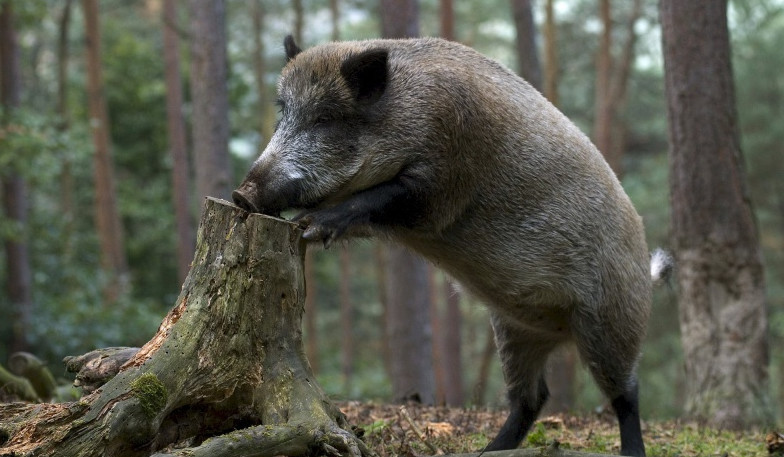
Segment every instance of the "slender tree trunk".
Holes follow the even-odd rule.
[[[340,7],[339,0],[329,0],[330,7],[331,29],[331,41],[338,41],[340,38]]]
[[[199,205],[206,196],[229,198],[233,186],[228,145],[229,136],[226,39],[225,22],[225,0],[189,0],[191,19],[191,63],[192,135],[196,183],[196,198]]]
[[[491,325],[487,325],[487,330],[485,343],[483,351],[481,355],[477,377],[474,384],[473,393],[473,402],[478,405],[483,405],[485,401],[490,371],[491,364],[493,357],[497,352],[494,337],[494,331]]]
[[[510,0],[512,11],[517,33],[516,38],[519,74],[531,84],[535,88],[541,91],[542,87],[542,74],[540,62],[538,56],[536,42],[536,32],[533,17],[532,4],[533,0]]]
[[[610,95],[610,88],[612,73],[612,22],[610,0],[599,0],[599,12],[602,28],[596,60],[595,106],[593,142],[602,153],[616,175],[621,176],[621,166],[612,155],[612,128],[613,114],[612,101]]]
[[[304,26],[304,11],[303,0],[292,0],[292,3],[294,11],[294,38],[296,42],[299,46],[303,46],[304,42],[303,30]]]
[[[764,278],[757,227],[748,192],[739,139],[732,71],[726,1],[698,2],[662,0],[660,5],[665,69],[665,86],[668,103],[670,151],[670,175],[673,239],[676,251],[677,277],[680,290],[680,322],[687,381],[687,412],[690,417],[721,427],[739,429],[771,421],[768,385],[768,333]]]
[[[261,141],[258,149],[263,150],[273,134],[273,129],[275,122],[275,115],[269,92],[268,86],[266,83],[266,72],[265,49],[264,42],[262,37],[266,15],[264,4],[264,0],[251,0],[251,14],[253,26],[253,38],[254,48],[252,58],[253,62],[258,101],[258,108],[260,122],[259,131]]]
[[[636,38],[634,27],[641,14],[642,0],[635,0],[626,28],[626,40],[620,58],[616,60],[612,55],[612,39],[613,29],[610,0],[600,0],[600,16],[603,26],[596,63],[597,71],[595,97],[594,142],[618,177],[621,178],[623,174],[623,160],[625,145],[625,128],[621,114],[625,106],[628,81],[633,63]]]
[[[381,32],[383,37],[388,38],[413,38],[419,36],[419,0],[380,0],[381,24]]]
[[[346,245],[340,248],[340,292],[341,326],[341,362],[344,385],[344,392],[347,397],[350,396],[353,388],[354,354],[355,343],[353,337],[354,329],[353,308],[351,298],[351,257],[349,249]]]
[[[172,191],[177,239],[177,251],[178,277],[181,283],[188,273],[194,250],[195,242],[191,220],[190,203],[189,199],[190,191],[190,170],[187,153],[187,143],[184,118],[182,113],[183,99],[180,66],[179,38],[174,26],[177,22],[177,0],[164,0],[163,11],[164,65],[166,89],[167,126],[170,151],[172,159]]]
[[[441,357],[444,368],[446,381],[444,387],[445,403],[450,406],[462,406],[465,402],[463,382],[462,347],[461,329],[462,325],[462,316],[460,308],[460,295],[453,282],[445,279],[443,286],[443,291],[446,298],[445,303],[445,310],[441,332]]]
[[[431,293],[428,286],[428,265],[425,260],[399,245],[388,245],[386,259],[386,297],[388,301],[386,309],[386,320],[393,391],[396,400],[409,399],[416,399],[426,404],[433,404],[435,399],[435,386],[432,341],[432,330],[430,324],[430,301]],[[387,38],[415,37],[419,35],[419,0],[381,0],[381,15],[382,35]]]
[[[378,294],[382,309],[381,342],[382,357],[386,373],[391,380],[392,373],[391,366],[390,343],[388,331],[389,310],[389,299],[387,295],[387,284],[389,275],[386,268],[387,262],[387,245],[376,239],[375,244],[374,252],[376,271],[376,281],[378,289]]]
[[[440,36],[447,40],[454,41],[456,40],[455,29],[454,2],[453,0],[440,0]]]
[[[68,71],[70,56],[69,43],[71,16],[73,0],[64,1],[58,27],[57,62],[57,114],[59,118],[58,129],[61,133],[70,129],[70,115],[68,103]],[[64,243],[63,252],[65,265],[70,262],[74,250],[73,243],[74,223],[75,219],[74,184],[70,151],[64,150],[62,154],[62,167],[60,176],[61,202],[62,217],[65,222],[64,229]]]
[[[438,291],[435,269],[430,265],[428,265],[428,288],[430,292],[430,320],[432,332],[433,366],[434,371],[435,395],[435,405],[446,405],[445,391],[446,377],[446,368],[444,365],[442,341],[442,319],[440,307],[440,298]]]
[[[555,21],[554,5],[554,0],[546,0],[544,43],[544,52],[545,56],[544,69],[544,94],[553,105],[558,106],[559,104],[558,90],[559,66],[557,48],[557,29]]]
[[[5,217],[17,224],[22,229],[13,237],[5,237],[4,243],[7,272],[6,284],[11,310],[10,320],[13,325],[8,346],[11,352],[26,350],[28,345],[27,334],[32,314],[32,277],[27,244],[24,238],[27,224],[28,200],[25,180],[19,172],[5,168],[0,174],[2,184],[3,206]],[[3,109],[5,119],[0,119],[3,125],[9,122],[14,111],[20,106],[21,90],[19,51],[14,22],[14,15],[11,2],[0,3],[0,105]]]
[[[435,387],[432,345],[432,330],[430,324],[430,293],[428,285],[428,266],[426,262],[400,245],[389,245],[387,253],[387,295],[389,302],[387,309],[387,325],[393,393],[395,401],[415,400],[425,404],[433,404],[435,399]]]
[[[95,151],[94,156],[94,167],[96,210],[96,222],[101,248],[101,264],[104,271],[111,276],[104,293],[105,301],[110,304],[122,293],[127,281],[127,265],[123,241],[123,230],[117,205],[116,190],[111,147],[110,126],[103,86],[100,51],[101,44],[98,5],[98,0],[81,0],[84,15],[87,51],[88,89],[88,102],[90,117],[90,123]]]
[[[306,345],[306,354],[314,372],[318,374],[320,367],[320,360],[318,348],[319,336],[317,324],[317,317],[318,313],[317,302],[318,291],[315,273],[315,261],[313,248],[306,252],[304,261],[306,293],[305,300],[305,331],[307,336]]]

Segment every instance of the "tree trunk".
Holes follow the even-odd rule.
[[[348,246],[342,246],[340,250],[339,260],[340,264],[340,304],[341,326],[341,369],[343,377],[344,386],[343,390],[346,397],[350,397],[352,390],[354,366],[354,349],[355,347],[353,335],[354,329],[353,308],[351,300],[351,258]]]
[[[262,37],[266,15],[264,0],[252,0],[251,10],[251,14],[253,26],[253,53],[252,57],[258,101],[258,110],[260,122],[259,129],[260,139],[259,150],[263,150],[273,134],[273,130],[275,122],[275,115],[269,93],[269,89],[266,82],[266,62],[264,57],[265,51],[264,41]]]
[[[612,43],[613,27],[609,0],[600,0],[600,16],[603,26],[596,63],[595,115],[594,122],[594,142],[613,170],[620,179],[623,174],[623,159],[625,143],[625,129],[620,115],[625,104],[628,81],[634,57],[634,48],[636,41],[636,35],[634,27],[641,13],[642,1],[636,0],[627,23],[626,38],[621,56],[616,62],[612,55]]]
[[[338,41],[340,38],[340,27],[339,23],[340,13],[340,6],[338,0],[330,0],[329,3],[330,7],[331,29],[331,41]]]
[[[600,38],[596,61],[595,106],[593,140],[595,144],[615,173],[620,177],[621,173],[621,166],[612,155],[612,134],[613,110],[610,89],[612,73],[612,24],[610,0],[600,0],[599,5],[600,20],[603,26]]]
[[[384,38],[413,38],[419,36],[419,0],[380,0],[381,26],[381,33]]]
[[[516,31],[516,45],[518,60],[519,74],[531,84],[535,88],[541,91],[542,87],[542,75],[540,62],[538,56],[536,42],[536,32],[533,18],[532,3],[533,0],[511,0],[511,5]]]
[[[59,132],[66,132],[70,127],[70,113],[68,105],[68,68],[70,59],[69,40],[72,9],[73,0],[66,0],[63,5],[58,27],[57,60],[57,116],[59,117],[58,128]],[[74,241],[73,237],[76,217],[76,209],[74,194],[75,187],[72,169],[71,151],[63,150],[61,158],[62,166],[60,175],[61,209],[62,217],[65,223],[63,236],[64,244],[62,251],[64,264],[69,264],[74,253]]]
[[[455,31],[454,4],[453,0],[440,0],[440,36],[447,40],[454,41],[456,40]]]
[[[555,21],[554,0],[546,0],[544,43],[544,94],[549,101],[555,106],[559,106],[558,87],[559,71],[559,66],[557,50],[557,29]]]
[[[85,22],[88,87],[88,100],[90,123],[95,151],[94,156],[95,199],[96,203],[95,216],[101,250],[101,265],[104,271],[111,276],[104,292],[104,298],[107,304],[115,301],[125,288],[127,279],[127,264],[123,242],[123,230],[117,205],[114,172],[112,158],[108,111],[104,94],[100,52],[101,44],[98,5],[97,0],[81,0]]]
[[[454,284],[448,280],[444,280],[445,310],[441,332],[441,358],[444,369],[446,381],[444,385],[444,391],[445,403],[450,406],[460,406],[464,405],[463,372],[461,352],[462,344],[461,332],[462,318],[460,307],[460,295]]]
[[[387,326],[393,396],[396,401],[414,400],[426,404],[433,404],[435,399],[435,387],[432,345],[432,332],[430,324],[430,293],[428,285],[428,264],[420,257],[415,255],[400,245],[388,245],[387,262],[386,295],[389,301],[387,308]]]
[[[190,168],[188,163],[187,146],[184,117],[182,113],[183,99],[180,65],[179,39],[175,25],[177,21],[177,0],[164,0],[163,11],[164,64],[166,89],[166,105],[169,146],[172,159],[172,192],[177,238],[177,252],[178,278],[182,282],[188,273],[193,256],[194,242],[190,208]]]
[[[16,404],[0,405],[0,453],[43,456],[150,456],[265,456],[339,452],[354,456],[370,454],[364,444],[348,431],[345,416],[328,401],[315,379],[303,352],[301,327],[304,294],[303,265],[304,242],[296,225],[281,220],[245,212],[225,202],[208,198],[204,209],[194,263],[176,304],[163,321],[156,335],[122,366],[118,374],[98,390],[75,403],[28,405]]]
[[[680,322],[687,381],[687,412],[691,417],[721,427],[738,429],[767,422],[772,418],[768,394],[768,374],[767,315],[763,269],[756,223],[748,192],[739,141],[727,19],[727,1],[697,2],[664,0],[660,3],[669,122],[672,229],[680,291]]]
[[[27,225],[28,201],[26,183],[20,172],[4,165],[4,169],[0,174],[0,180],[2,184],[3,206],[5,217],[14,222],[21,228],[15,237],[4,235],[5,259],[7,270],[6,284],[11,310],[10,320],[12,324],[10,339],[7,343],[11,352],[24,350],[28,347],[27,334],[32,313],[32,279],[28,249],[24,234]],[[10,122],[12,113],[19,106],[21,97],[21,86],[18,43],[14,25],[14,16],[11,2],[3,2],[0,6],[0,105],[4,113],[4,119],[0,119],[3,125]]]
[[[311,364],[313,371],[318,373],[320,368],[319,345],[319,337],[317,323],[318,308],[317,305],[317,299],[318,290],[316,286],[314,252],[312,249],[307,251],[304,262],[306,291],[305,304],[305,331],[307,336],[306,351],[306,355]]]
[[[294,22],[293,26],[294,30],[294,38],[296,43],[300,46],[304,46],[304,38],[303,34],[304,24],[304,9],[303,0],[292,0],[292,4],[294,11]]]
[[[228,146],[229,136],[226,40],[225,23],[225,0],[190,0],[191,28],[191,61],[192,135],[196,183],[196,198],[199,203],[207,196],[229,198],[233,187]]]
[[[479,405],[483,405],[485,401],[491,365],[494,356],[497,352],[494,336],[494,331],[491,325],[487,325],[487,330],[484,348],[482,352],[476,379],[474,384],[473,393],[473,403]]]

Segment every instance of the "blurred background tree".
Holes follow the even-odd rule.
[[[94,218],[96,195],[89,107],[86,37],[83,3],[70,0],[0,0],[4,10],[13,11],[21,86],[14,110],[3,107],[0,128],[0,172],[4,183],[19,178],[25,182],[27,219],[20,219],[5,205],[0,220],[0,316],[0,363],[5,363],[11,350],[25,347],[49,362],[57,374],[61,357],[111,345],[139,345],[148,341],[182,285],[178,253],[194,243],[180,228],[183,204],[191,225],[202,204],[195,167],[205,164],[192,152],[201,142],[196,135],[224,120],[227,154],[220,167],[232,189],[269,139],[276,119],[272,105],[277,77],[285,61],[281,43],[284,35],[298,31],[303,49],[333,39],[367,39],[382,35],[380,0],[311,0],[294,3],[277,0],[225,0],[225,56],[223,62],[227,109],[198,128],[197,92],[192,86],[194,51],[200,37],[192,28],[192,2],[101,0],[99,9],[100,57],[115,177],[117,210],[124,232],[123,252],[127,260],[127,285],[110,305],[103,292],[113,279],[101,263],[102,250]],[[464,43],[514,69],[520,69],[514,4],[529,5],[545,95],[587,133],[598,140],[596,122],[611,112],[610,132],[624,186],[645,221],[650,246],[671,247],[667,121],[658,1],[567,0],[459,2],[419,0],[419,35],[444,36]],[[784,154],[784,80],[780,70],[784,65],[784,3],[780,0],[730,1],[728,13],[741,147],[744,152],[749,194],[756,214],[765,275],[770,345],[770,383],[776,411],[784,409],[782,374],[784,362],[784,194],[781,158]],[[385,300],[390,273],[381,271],[377,244],[358,240],[347,247],[312,252],[309,273],[310,320],[306,329],[310,360],[318,367],[319,381],[331,394],[350,399],[392,399]],[[503,406],[504,391],[484,308],[469,296],[456,293],[438,270],[428,274],[435,399],[439,402]],[[648,335],[640,363],[642,414],[650,419],[681,416],[687,393],[678,319],[678,288],[674,284],[657,289]],[[570,409],[587,412],[605,404],[586,371],[577,365]],[[26,244],[29,264],[29,299],[22,309],[13,291],[17,280],[10,264],[22,259],[10,245]],[[184,128],[186,157],[172,155],[172,118],[179,111]],[[454,368],[460,367],[463,395],[446,399]],[[609,99],[599,89],[620,95],[610,111],[598,106]],[[174,200],[175,189],[185,185],[190,203]],[[600,69],[598,55],[610,55],[609,69]],[[168,101],[180,82],[182,101]],[[450,5],[453,24],[450,31],[443,18]],[[0,38],[5,46],[10,28],[1,26]],[[460,351],[446,341],[459,334]],[[171,38],[179,39],[179,52],[171,52]],[[461,364],[448,360],[459,352]],[[176,185],[173,176],[190,179]],[[15,194],[3,188],[4,200]]]

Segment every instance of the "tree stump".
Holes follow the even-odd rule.
[[[305,248],[298,226],[285,221],[244,211],[224,201],[207,198],[199,229],[195,258],[174,308],[167,314],[155,336],[121,367],[116,376],[92,393],[73,403],[0,405],[0,455],[70,456],[247,456],[302,455],[309,453],[356,456],[373,454],[349,429],[345,417],[328,399],[316,382],[303,350],[301,327],[304,298],[303,259]]]

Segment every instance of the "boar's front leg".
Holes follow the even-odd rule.
[[[332,242],[352,232],[362,232],[362,229],[390,227],[412,227],[422,215],[424,189],[419,180],[404,173],[391,180],[353,194],[345,200],[329,208],[304,213],[295,219],[306,229],[302,237],[310,241],[322,241],[325,247],[329,247]]]

